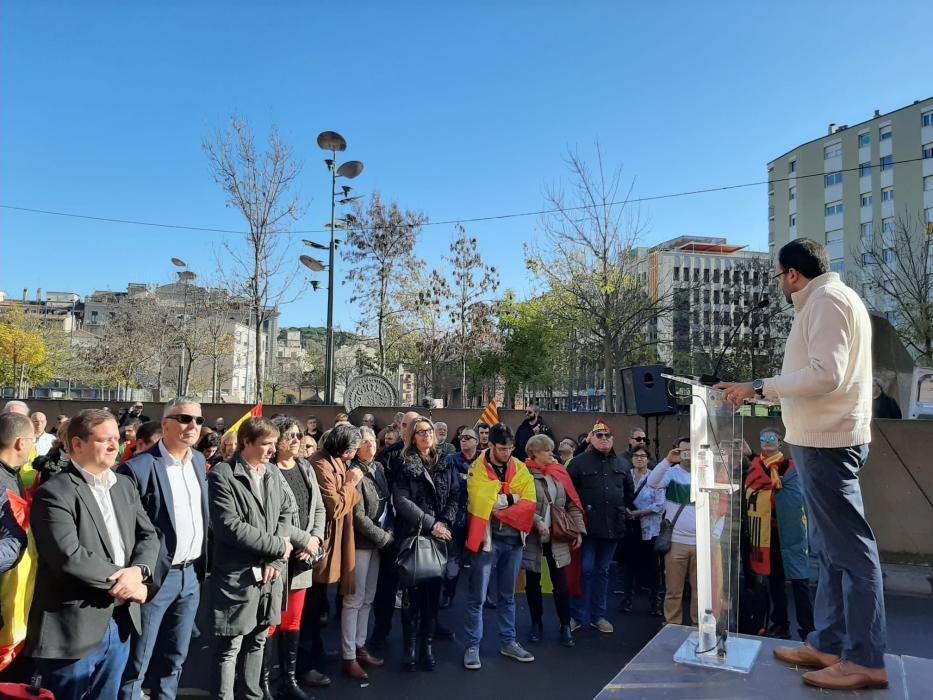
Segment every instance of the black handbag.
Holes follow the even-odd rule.
[[[657,554],[665,554],[669,552],[672,547],[672,535],[674,527],[683,510],[687,504],[681,504],[672,520],[664,519],[661,524],[660,532],[655,541],[654,549]]]
[[[433,537],[420,534],[424,519],[423,514],[418,527],[418,533],[403,540],[400,545],[396,563],[398,569],[400,586],[404,588],[413,586],[430,579],[439,578],[443,575],[447,562],[447,548],[446,543]]]

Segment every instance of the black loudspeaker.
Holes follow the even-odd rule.
[[[661,365],[628,367],[622,370],[622,378],[625,413],[629,415],[649,416],[670,415],[676,413],[676,400],[669,390],[669,380],[663,378],[661,374],[673,374],[672,368]]]

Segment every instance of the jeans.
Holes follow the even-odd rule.
[[[609,582],[609,569],[617,548],[617,540],[588,537],[583,540],[582,551],[582,596],[573,599],[571,606],[573,619],[578,623],[584,625],[606,618],[608,588]]]
[[[544,543],[542,549],[542,560],[546,560],[553,587],[553,598],[560,625],[567,626],[570,622],[570,613],[569,592],[566,575],[566,569],[558,568],[554,559],[550,543]],[[526,570],[526,595],[531,618],[533,623],[541,623],[543,616],[543,600],[540,582],[542,574],[528,570]]]
[[[100,645],[89,655],[79,660],[53,660],[39,659],[37,664],[42,676],[42,686],[53,693],[57,700],[116,700],[120,691],[120,682],[130,653],[129,625],[125,625],[123,631],[116,620],[111,619]]]
[[[215,642],[215,657],[216,675],[214,697],[220,700],[262,700],[263,695],[260,689],[260,683],[264,646],[268,633],[269,625],[261,625],[246,635],[234,636],[217,636]]]
[[[141,607],[142,625],[142,634],[133,640],[130,659],[124,674],[120,695],[121,700],[139,700],[143,684],[151,662],[154,670],[148,675],[153,678],[153,686],[149,695],[152,700],[172,700],[176,697],[181,671],[187,656],[200,597],[200,585],[193,565],[182,569],[169,570],[160,588],[151,601]]]
[[[858,474],[868,455],[868,445],[840,448],[813,448],[790,445],[792,456],[803,481],[808,517],[810,545],[819,562],[819,577],[815,603],[815,630],[808,635],[807,643],[825,653],[842,655],[843,660],[869,668],[883,668],[886,643],[886,625],[882,574],[876,541],[865,516]]]
[[[505,647],[516,640],[515,615],[515,588],[522,563],[523,549],[521,541],[502,538],[493,538],[491,551],[481,551],[472,555],[466,620],[464,628],[467,647],[478,646],[483,638],[483,607],[490,581],[494,573],[497,589],[496,608],[501,646]]]
[[[354,580],[354,593],[344,596],[341,616],[342,652],[344,661],[357,659],[357,650],[366,645],[368,621],[377,585],[380,557],[377,549],[356,549]]]

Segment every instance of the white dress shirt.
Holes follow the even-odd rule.
[[[204,525],[201,504],[201,488],[192,459],[190,448],[186,454],[183,461],[179,461],[168,452],[161,440],[158,448],[165,460],[167,473],[172,496],[176,539],[176,546],[172,561],[172,566],[193,561],[201,557],[204,533]]]
[[[125,543],[120,532],[110,492],[111,488],[117,483],[117,476],[109,469],[99,476],[97,476],[86,470],[72,460],[72,463],[88,484],[103,517],[105,526],[114,554],[114,564],[121,568],[126,565]]]
[[[35,441],[36,456],[44,456],[49,452],[55,440],[55,436],[44,431]]]

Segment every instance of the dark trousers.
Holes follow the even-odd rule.
[[[841,655],[846,661],[870,668],[883,668],[886,642],[886,625],[882,574],[876,540],[865,516],[858,475],[868,456],[868,445],[840,448],[811,448],[791,445],[791,453],[803,481],[808,515],[810,545],[819,562],[820,571],[814,611],[816,628],[807,638],[808,644],[825,653]]]
[[[553,598],[559,621],[561,626],[570,625],[570,600],[565,569],[558,568],[554,559],[550,543],[544,543],[543,548],[543,559],[547,561],[548,568],[553,586]],[[543,616],[543,600],[541,588],[541,573],[526,570],[526,595],[532,623],[541,623]]]
[[[655,538],[648,540],[642,540],[640,527],[636,536],[627,537],[625,541],[626,557],[624,575],[624,597],[628,600],[632,599],[636,591],[636,585],[640,585],[649,589],[649,594],[654,604],[661,586],[658,555],[654,550]]]
[[[402,614],[405,630],[413,639],[416,635],[419,642],[423,643],[432,639],[439,608],[442,579],[438,577],[422,582],[415,586],[403,590],[402,609]]]
[[[324,647],[322,635],[321,616],[327,605],[327,585],[323,583],[316,583],[307,590],[301,618],[298,669],[298,674],[304,674],[319,664],[324,653]]]
[[[219,700],[262,700],[263,696],[260,686],[260,681],[265,643],[268,636],[269,625],[261,625],[246,635],[232,636],[217,636],[215,640],[215,670],[216,676],[213,696]]]
[[[181,673],[188,651],[200,597],[200,585],[193,565],[180,570],[174,569],[169,571],[155,596],[145,605],[141,606],[142,626],[142,635],[133,639],[131,654],[123,679],[120,695],[121,700],[140,700],[143,683],[152,660],[153,672],[149,674],[154,680],[149,697],[153,700],[172,700],[176,697]]]
[[[393,617],[395,613],[395,605],[396,597],[399,587],[398,568],[396,562],[398,551],[397,543],[393,543],[380,551],[379,573],[376,592],[373,602],[373,616],[374,622],[371,637],[380,640],[385,640],[391,632]]]
[[[774,625],[782,627],[789,627],[788,602],[786,592],[786,581],[780,545],[778,527],[772,527],[770,546],[770,558],[771,572],[769,576],[769,587],[772,606],[771,611],[771,620]],[[791,583],[794,600],[796,617],[801,638],[806,639],[807,635],[814,630],[813,608],[809,593],[809,579],[792,579]]]
[[[38,660],[37,665],[42,675],[42,686],[53,693],[57,700],[117,700],[120,689],[120,683],[130,652],[129,624],[119,624],[112,618],[99,646],[89,656],[76,660]]]

